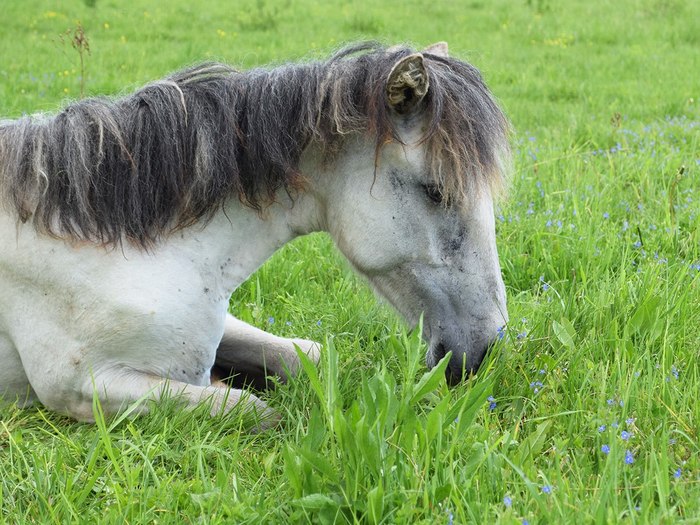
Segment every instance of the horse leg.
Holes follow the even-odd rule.
[[[55,330],[51,346],[35,341],[25,347],[13,346],[0,333],[0,380],[5,381],[9,362],[14,368],[15,360],[26,375],[21,378],[15,373],[12,392],[16,396],[31,384],[31,392],[46,407],[80,421],[94,421],[93,402],[96,395],[105,414],[112,415],[129,408],[132,403],[139,402],[133,414],[147,413],[152,405],[149,401],[158,401],[165,397],[183,401],[187,408],[194,408],[203,404],[209,407],[212,415],[229,412],[235,407],[253,415],[257,421],[256,429],[264,429],[279,422],[279,415],[257,397],[245,391],[209,384],[209,372],[205,369],[202,374],[192,370],[195,362],[190,360],[190,355],[183,356],[184,362],[169,361],[166,368],[158,368],[159,355],[147,350],[135,360],[123,353],[116,359],[112,357],[115,353],[112,348],[103,349],[87,348],[70,337],[61,337],[59,330]],[[180,377],[173,378],[172,373],[181,371]],[[7,388],[6,384],[0,383],[0,391]],[[22,356],[22,362],[17,358],[18,351]]]
[[[31,386],[25,372],[17,350],[7,336],[0,333],[0,400],[10,403],[16,402],[18,406],[23,407],[31,405],[36,399],[36,395]]]
[[[211,415],[225,414],[235,408],[242,409],[255,417],[257,431],[276,425],[280,419],[279,414],[268,407],[266,403],[247,391],[220,386],[199,386],[135,371],[124,371],[117,374],[101,378],[100,383],[95,382],[93,392],[97,392],[105,413],[116,413],[125,409],[127,405],[143,398],[157,401],[164,397],[173,398],[183,401],[189,409],[208,403]],[[137,409],[138,413],[148,412],[147,403],[143,403]],[[92,413],[86,418],[81,419],[93,420]]]
[[[111,415],[128,409],[131,404],[139,402],[133,413],[142,414],[149,412],[150,405],[147,401],[158,401],[164,398],[170,398],[184,402],[187,408],[195,408],[203,404],[209,406],[211,415],[225,414],[236,407],[255,416],[257,431],[276,425],[280,419],[279,415],[256,396],[246,391],[216,386],[200,386],[165,378],[140,371],[118,367],[106,370],[81,382],[84,386],[78,391],[63,392],[57,384],[47,381],[37,386],[39,399],[46,407],[81,421],[94,422],[93,399],[96,394],[104,414]]]
[[[284,381],[298,372],[301,365],[295,349],[295,344],[316,364],[320,357],[320,345],[313,341],[295,338],[289,339],[273,335],[250,325],[228,314],[225,321],[224,334],[217,351],[213,374],[225,378],[231,377],[236,385],[243,383],[262,389],[267,387],[266,375],[274,374]]]

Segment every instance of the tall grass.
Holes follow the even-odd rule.
[[[177,0],[161,6],[140,0],[128,3],[32,0],[4,2],[0,36],[0,115],[56,109],[63,99],[79,97],[81,77],[87,94],[118,93],[195,61],[214,57],[244,66],[324,55],[344,41],[367,37],[426,44],[447,39],[453,52],[478,65],[513,121],[515,166],[508,198],[499,204],[497,223],[499,248],[512,322],[476,378],[449,390],[438,368],[429,373],[422,365],[423,345],[351,272],[324,235],[311,236],[288,245],[232,296],[231,309],[241,318],[278,334],[315,338],[326,345],[319,367],[305,366],[300,377],[266,395],[268,402],[284,414],[283,428],[253,436],[244,431],[250,424],[241,413],[210,419],[206,411],[182,412],[175,401],[164,402],[145,417],[104,420],[96,403],[97,425],[81,425],[41,409],[0,408],[0,504],[5,522],[206,523],[642,523],[700,523],[699,364],[700,332],[700,78],[697,74],[700,4],[677,0],[567,1],[373,2],[244,1],[233,5],[211,3],[204,7]],[[59,35],[81,23],[92,50],[81,72],[77,53],[61,44]]]

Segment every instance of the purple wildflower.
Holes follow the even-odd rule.
[[[610,450],[610,449],[609,445],[605,444],[604,443],[601,447],[601,451],[605,454],[609,454]]]
[[[635,459],[633,453],[629,450],[628,449],[625,453],[625,458],[624,460],[626,464],[633,464]]]

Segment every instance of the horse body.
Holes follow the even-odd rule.
[[[0,359],[15,366],[4,368],[0,388],[7,398],[39,398],[46,406],[81,419],[91,420],[93,391],[112,391],[117,384],[122,394],[105,395],[106,409],[113,412],[126,402],[141,398],[163,378],[170,378],[173,391],[185,384],[200,387],[202,398],[215,393],[210,386],[210,374],[227,320],[226,315],[230,295],[266,258],[295,235],[282,205],[268,211],[267,221],[234,200],[202,228],[189,228],[174,235],[151,253],[129,245],[108,249],[89,243],[74,244],[37,233],[30,225],[17,227],[15,217],[0,213],[0,289],[4,290],[0,298]],[[302,209],[287,207],[291,215]],[[288,357],[295,358],[291,344]]]
[[[217,180],[196,181],[181,191],[154,191],[150,205],[179,198],[182,218],[163,209],[161,218],[113,174],[122,168],[137,186],[145,175],[135,168],[145,163],[159,181],[180,168],[175,156],[196,175],[221,168],[223,153],[215,149],[211,121],[200,120],[192,111],[209,104],[203,113],[211,120],[210,90],[198,97],[186,90],[189,80],[167,81],[165,90],[134,105],[136,114],[157,113],[155,106],[170,95],[174,101],[167,113],[150,124],[176,137],[158,142],[149,134],[147,147],[138,155],[110,111],[98,106],[77,107],[62,119],[79,119],[82,112],[90,117],[80,122],[78,137],[62,139],[56,148],[44,127],[32,132],[33,122],[0,126],[0,191],[5,186],[4,206],[0,200],[0,396],[28,403],[37,399],[50,408],[83,420],[93,419],[92,400],[96,392],[108,413],[148,395],[157,398],[165,392],[181,395],[190,406],[210,398],[213,411],[229,409],[245,397],[248,405],[269,416],[266,405],[256,397],[211,381],[211,367],[263,376],[270,372],[286,378],[299,364],[294,346],[297,345],[315,361],[319,356],[319,345],[304,339],[277,338],[232,317],[227,311],[230,294],[274,251],[294,237],[325,230],[359,273],[413,325],[425,314],[424,336],[431,343],[426,360],[431,367],[448,352],[452,352],[448,377],[455,380],[476,369],[507,315],[495,244],[491,186],[456,177],[448,180],[442,171],[441,147],[459,148],[456,140],[444,137],[437,145],[426,140],[426,130],[436,126],[436,116],[427,110],[431,78],[436,92],[447,73],[437,68],[429,74],[420,53],[381,50],[374,53],[388,67],[379,97],[388,112],[383,122],[359,121],[357,113],[347,113],[342,104],[359,104],[341,73],[333,77],[332,67],[342,67],[341,61],[320,72],[314,90],[336,82],[327,106],[321,99],[318,112],[303,116],[310,129],[279,150],[293,158],[281,168],[254,165],[249,159],[226,169],[247,168],[238,192],[213,194]],[[474,178],[499,168],[494,160],[504,146],[504,122],[477,75],[473,110],[494,127],[493,136],[474,130],[474,123],[466,131],[473,134],[464,144],[478,157],[465,167]],[[234,149],[256,152],[251,117],[236,107],[235,132],[222,125],[217,132],[233,137]],[[159,163],[158,154],[179,140],[169,126],[183,126],[183,146]],[[267,197],[264,207],[255,202],[261,184],[245,182],[286,175],[287,181],[263,184]],[[115,197],[102,198],[94,173],[109,178]],[[352,75],[370,75],[372,64],[353,65]],[[186,208],[204,195],[211,201],[209,208]],[[74,182],[61,169],[61,153],[72,176],[85,172]],[[450,187],[469,195],[468,202],[450,196]],[[145,218],[137,224],[124,211],[132,210]],[[433,60],[447,60],[435,47]],[[188,158],[188,141],[196,142]],[[121,199],[127,203],[121,208],[113,203]],[[81,138],[93,133],[93,143]],[[164,176],[158,166],[171,168]]]

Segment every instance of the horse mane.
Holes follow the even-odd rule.
[[[173,230],[208,219],[233,195],[250,208],[262,210],[281,188],[293,195],[303,189],[304,178],[298,167],[303,150],[314,141],[329,160],[340,149],[343,136],[359,133],[375,137],[377,152],[386,142],[399,140],[391,109],[386,100],[386,81],[393,64],[414,51],[408,47],[386,49],[371,42],[346,47],[328,60],[239,71],[223,64],[207,63],[191,67],[120,98],[91,98],[74,102],[54,116],[27,116],[14,121],[0,121],[0,201],[14,209],[22,222],[32,221],[37,229],[55,236],[111,244],[127,241],[146,247]],[[428,120],[423,138],[435,183],[448,201],[461,201],[478,187],[499,185],[507,156],[508,124],[475,68],[457,59],[424,53],[431,88],[423,103]]]

